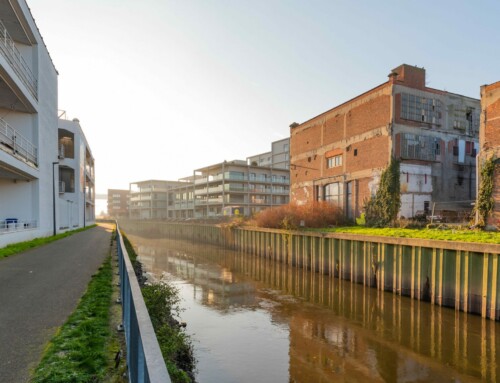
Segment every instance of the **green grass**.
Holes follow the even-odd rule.
[[[109,349],[108,345],[111,336],[109,323],[111,298],[113,290],[112,285],[112,275],[111,258],[109,257],[92,278],[85,293],[76,309],[49,344],[39,365],[34,372],[31,382],[36,383],[98,382],[103,380],[109,369]]]
[[[140,287],[152,323],[170,378],[173,383],[189,383],[194,381],[194,374],[196,367],[193,348],[190,337],[179,326],[176,319],[180,311],[180,299],[178,290],[172,285],[167,283],[156,283]],[[125,234],[121,232],[126,249],[134,268],[142,266],[137,259],[137,255],[131,243]]]
[[[381,236],[385,236],[405,238],[414,238],[466,242],[487,243],[500,244],[500,232],[490,232],[478,230],[442,229],[437,228],[433,229],[417,229],[395,228],[372,228],[361,226],[353,226],[351,227],[342,227],[318,229],[311,229],[311,231],[316,231],[332,233],[347,233],[363,235]]]
[[[36,238],[32,240],[8,245],[6,247],[0,248],[0,259],[8,257],[24,251],[44,245],[57,240],[94,227],[98,225],[93,225],[58,234],[54,236],[46,237]]]

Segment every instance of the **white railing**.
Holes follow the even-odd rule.
[[[26,230],[33,229],[38,227],[36,220],[19,220],[16,218],[8,218],[6,219],[0,220],[0,234],[4,234],[16,232]]]
[[[38,83],[33,73],[17,48],[14,42],[8,33],[6,28],[0,20],[0,51],[12,67],[21,80],[23,82],[35,99],[38,99],[37,93]]]
[[[35,165],[38,165],[38,152],[37,147],[33,144],[15,129],[7,123],[4,119],[0,118],[0,144],[8,147],[12,150],[14,154],[18,154],[27,161],[31,162]]]

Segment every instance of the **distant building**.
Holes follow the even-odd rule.
[[[485,85],[481,87],[481,102],[482,112],[480,136],[480,152],[479,157],[480,163],[492,157],[496,159],[496,166],[493,179],[494,190],[493,195],[495,202],[493,214],[489,217],[488,224],[500,227],[500,81],[489,85]]]
[[[38,28],[35,23],[28,6],[24,0],[2,1],[0,28],[0,116],[0,185],[0,247],[13,243],[51,235],[57,219],[57,208],[54,204],[53,180],[57,178],[57,155],[58,125],[57,106],[58,100],[57,73]]]
[[[129,211],[129,218],[134,219],[164,219],[173,217],[173,195],[171,191],[173,188],[184,185],[178,181],[154,180],[146,180],[137,182],[130,183],[129,196],[130,194]]]
[[[182,179],[183,183],[172,190],[174,202],[173,207],[173,218],[203,218],[218,217],[226,215],[243,215],[248,216],[267,208],[289,203],[289,137],[272,143],[270,152],[263,153],[247,157],[246,161],[240,160],[226,161],[194,170],[193,175]]]
[[[253,165],[247,161],[236,160],[228,161],[194,170],[194,195],[193,214],[195,218],[222,216],[226,214],[238,214],[248,216],[267,208],[289,203],[289,171],[285,169]]]
[[[94,159],[90,148],[79,123],[78,119],[68,120],[60,117],[59,122],[58,137],[59,153],[58,174],[58,223],[57,227],[61,230],[66,230],[79,227],[83,227],[95,223],[95,180]],[[65,113],[60,116],[65,118]]]
[[[107,196],[107,208],[108,216],[114,218],[129,217],[129,190],[115,189],[108,189]]]
[[[289,156],[290,151],[289,147],[290,141],[289,137],[281,140],[276,141],[271,143],[271,151],[264,153],[255,155],[247,158],[248,163],[253,166],[262,166],[283,169],[289,169],[289,163],[290,165]]]
[[[391,71],[388,81],[305,122],[291,125],[290,153],[291,200],[301,203],[313,200],[326,200],[339,204],[350,219],[359,216],[365,203],[377,190],[381,172],[390,162],[391,156],[401,160],[400,179],[402,205],[400,215],[413,218],[419,212],[430,211],[433,203],[437,203],[442,210],[470,210],[471,202],[475,199],[476,167],[475,159],[478,146],[480,107],[479,100],[426,86],[425,69],[404,64]]]

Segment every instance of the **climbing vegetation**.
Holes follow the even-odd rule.
[[[492,212],[494,207],[493,190],[494,186],[494,182],[493,178],[496,164],[496,157],[491,157],[485,161],[480,171],[481,179],[476,204],[474,210],[474,212],[478,214],[478,220],[477,225],[483,228],[486,224],[489,216]]]
[[[378,189],[375,195],[365,203],[365,218],[367,226],[376,227],[384,227],[392,225],[397,217],[401,205],[400,182],[400,161],[392,157],[391,160],[387,168],[382,172]]]

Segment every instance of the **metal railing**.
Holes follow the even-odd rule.
[[[2,118],[0,118],[0,143],[12,149],[13,153],[19,155],[27,161],[31,162],[35,165],[38,165],[38,152],[37,147],[33,144],[15,129],[11,126]]]
[[[9,219],[0,220],[0,234],[10,233],[15,232],[26,230],[34,229],[38,227],[36,220],[20,220],[16,218],[7,218]]]
[[[23,82],[35,99],[38,99],[37,93],[38,83],[33,73],[17,48],[14,42],[8,33],[6,28],[0,19],[0,51],[12,67],[21,80]]]
[[[119,227],[117,222],[116,226],[121,298],[123,310],[123,324],[126,341],[126,348],[127,362],[129,373],[129,381],[132,383],[169,383],[171,382],[144,300],[132,265],[125,247]]]

